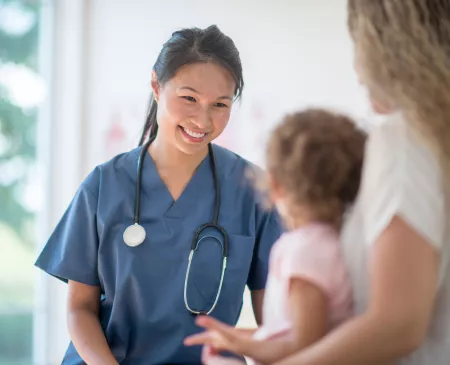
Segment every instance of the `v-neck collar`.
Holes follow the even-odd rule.
[[[142,198],[146,197],[153,201],[157,200],[158,204],[150,204],[152,208],[160,211],[156,214],[169,218],[180,218],[185,216],[196,202],[200,192],[204,193],[208,189],[214,189],[213,178],[213,174],[210,157],[209,153],[200,163],[193,175],[185,187],[179,198],[175,201],[169,191],[166,185],[161,178],[151,155],[147,151],[145,154],[142,174],[141,189],[143,193]]]

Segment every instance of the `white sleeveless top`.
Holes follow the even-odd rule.
[[[399,215],[412,227],[426,238],[440,253],[440,265],[438,291],[434,311],[425,342],[416,352],[398,362],[402,365],[450,365],[450,272],[449,268],[450,252],[450,221],[445,213],[443,173],[434,154],[417,140],[399,114],[394,114],[370,131],[360,192],[354,207],[347,217],[342,233],[342,240],[345,258],[349,271],[353,288],[356,314],[361,313],[368,307],[369,282],[367,271],[370,249],[378,237],[389,224],[394,215]]]

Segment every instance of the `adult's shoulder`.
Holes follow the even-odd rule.
[[[380,145],[388,145],[392,144],[391,148],[402,148],[407,140],[406,137],[410,136],[412,132],[411,128],[405,120],[400,112],[386,115],[376,120],[373,124],[369,125],[367,129],[369,138],[368,139],[368,148]]]
[[[215,153],[218,166],[219,174],[225,177],[235,177],[244,175],[248,178],[255,177],[263,173],[262,168],[246,159],[238,154],[228,149],[218,145],[214,145],[214,153]]]
[[[391,178],[399,177],[399,171],[415,174],[421,173],[423,176],[439,174],[440,167],[437,156],[430,146],[411,125],[400,112],[383,117],[380,121],[369,128],[369,136],[366,149],[365,164],[365,170],[369,171],[375,168],[387,170],[397,171],[397,174],[391,174]]]
[[[100,164],[96,165],[88,174],[82,182],[81,186],[90,190],[93,194],[98,195],[101,185],[108,182],[112,179],[119,180],[123,178],[132,179],[136,179],[136,173],[132,173],[137,171],[137,164],[142,147],[138,147],[125,152],[121,153]]]
[[[400,113],[388,116],[370,130],[364,165],[362,182],[359,195],[363,214],[367,243],[374,243],[379,235],[387,226],[395,215],[401,216],[409,225],[420,233],[434,246],[438,247],[442,246],[445,221],[445,192],[443,171],[439,162],[438,157],[422,137],[416,132]]]

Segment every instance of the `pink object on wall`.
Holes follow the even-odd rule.
[[[105,139],[105,148],[106,158],[111,158],[116,155],[123,152],[127,150],[127,132],[123,124],[123,121],[119,112],[115,112],[110,119],[109,127],[106,132]]]

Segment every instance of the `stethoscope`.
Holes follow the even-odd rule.
[[[227,262],[229,243],[228,235],[225,229],[218,224],[218,219],[220,208],[220,187],[213,149],[211,144],[208,144],[208,151],[211,163],[211,167],[213,174],[215,194],[215,203],[213,221],[210,223],[205,223],[197,229],[192,240],[190,253],[188,259],[188,264],[185,277],[184,290],[184,303],[187,310],[191,313],[197,315],[203,314],[208,315],[214,310],[216,306],[221,293]],[[206,238],[212,238],[219,242],[222,248],[222,267],[220,280],[214,303],[208,311],[200,311],[190,308],[187,298],[187,288],[191,265],[193,259],[194,253],[198,248],[200,242]],[[123,239],[126,245],[132,247],[136,247],[143,243],[146,237],[146,232],[144,228],[140,223],[140,202],[141,192],[142,172],[144,159],[150,145],[156,137],[152,137],[142,148],[138,162],[138,175],[136,184],[135,201],[134,223],[126,228],[123,234]],[[208,235],[200,238],[201,233],[207,228],[212,228],[220,232],[224,242],[221,242],[216,236]]]

